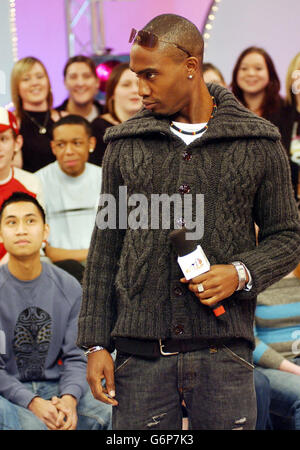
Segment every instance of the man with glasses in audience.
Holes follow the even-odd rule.
[[[130,67],[139,77],[139,93],[143,99],[144,109],[125,123],[107,131],[105,139],[109,143],[103,165],[102,197],[108,201],[113,197],[120,208],[107,208],[107,202],[101,200],[88,256],[79,326],[78,345],[87,348],[88,361],[87,376],[94,397],[113,406],[113,429],[180,429],[182,425],[182,403],[184,399],[191,429],[255,429],[256,406],[253,376],[252,352],[254,347],[253,322],[257,294],[292,270],[300,259],[300,234],[298,213],[293,197],[288,164],[277,129],[242,106],[226,88],[212,84],[206,85],[202,77],[203,39],[196,26],[183,17],[165,14],[152,19],[141,31],[133,30],[130,37],[131,42]],[[191,223],[185,215],[179,216],[176,208],[172,209],[169,229],[161,223],[164,211],[159,211],[160,227],[151,226],[155,221],[143,222],[142,218],[147,211],[140,204],[140,223],[132,226],[134,199],[137,194],[147,198],[149,207],[153,195],[180,195],[182,199],[192,199],[193,224],[205,222],[201,236],[191,233]],[[200,244],[210,264],[210,270],[189,280],[183,277],[170,236],[171,231],[185,224],[195,245]],[[115,226],[103,226],[101,217],[115,210]],[[120,186],[127,187],[128,215],[124,215]],[[204,205],[199,218],[197,194],[202,194]],[[109,354],[115,347],[118,351],[115,364]],[[256,245],[255,222],[259,227],[259,246]],[[213,309],[221,303],[221,315],[214,314]]]

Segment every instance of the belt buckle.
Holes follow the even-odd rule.
[[[161,355],[166,356],[176,355],[180,353],[178,352],[171,353],[167,352],[165,352],[161,349],[166,345],[162,344],[162,340],[160,339],[159,339],[159,346]]]

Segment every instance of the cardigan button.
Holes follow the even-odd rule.
[[[181,324],[177,324],[174,328],[174,332],[176,335],[180,335],[184,334],[184,326]]]
[[[184,151],[183,155],[183,159],[186,161],[190,161],[192,158],[192,154],[188,151]]]
[[[179,287],[175,287],[174,290],[174,294],[177,296],[182,296],[183,294],[183,290]]]
[[[191,191],[191,187],[187,184],[182,184],[179,188],[179,193],[182,194],[187,194]]]

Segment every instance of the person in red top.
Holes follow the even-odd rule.
[[[13,166],[13,159],[16,153],[21,151],[23,140],[22,135],[20,135],[16,119],[13,113],[2,107],[0,107],[0,205],[15,192],[24,192],[36,198],[43,206],[44,200],[41,183],[36,176],[28,172]],[[0,264],[6,263],[8,258],[5,248],[2,242],[0,242]]]

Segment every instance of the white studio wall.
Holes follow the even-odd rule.
[[[239,54],[246,48],[253,45],[264,48],[272,58],[281,82],[281,93],[285,95],[285,78],[287,69],[291,60],[300,50],[300,29],[299,25],[300,11],[300,0],[221,0],[218,4],[218,9],[209,32],[210,37],[206,41],[205,62],[210,62],[217,66],[223,74],[227,83],[231,82],[232,71]]]

